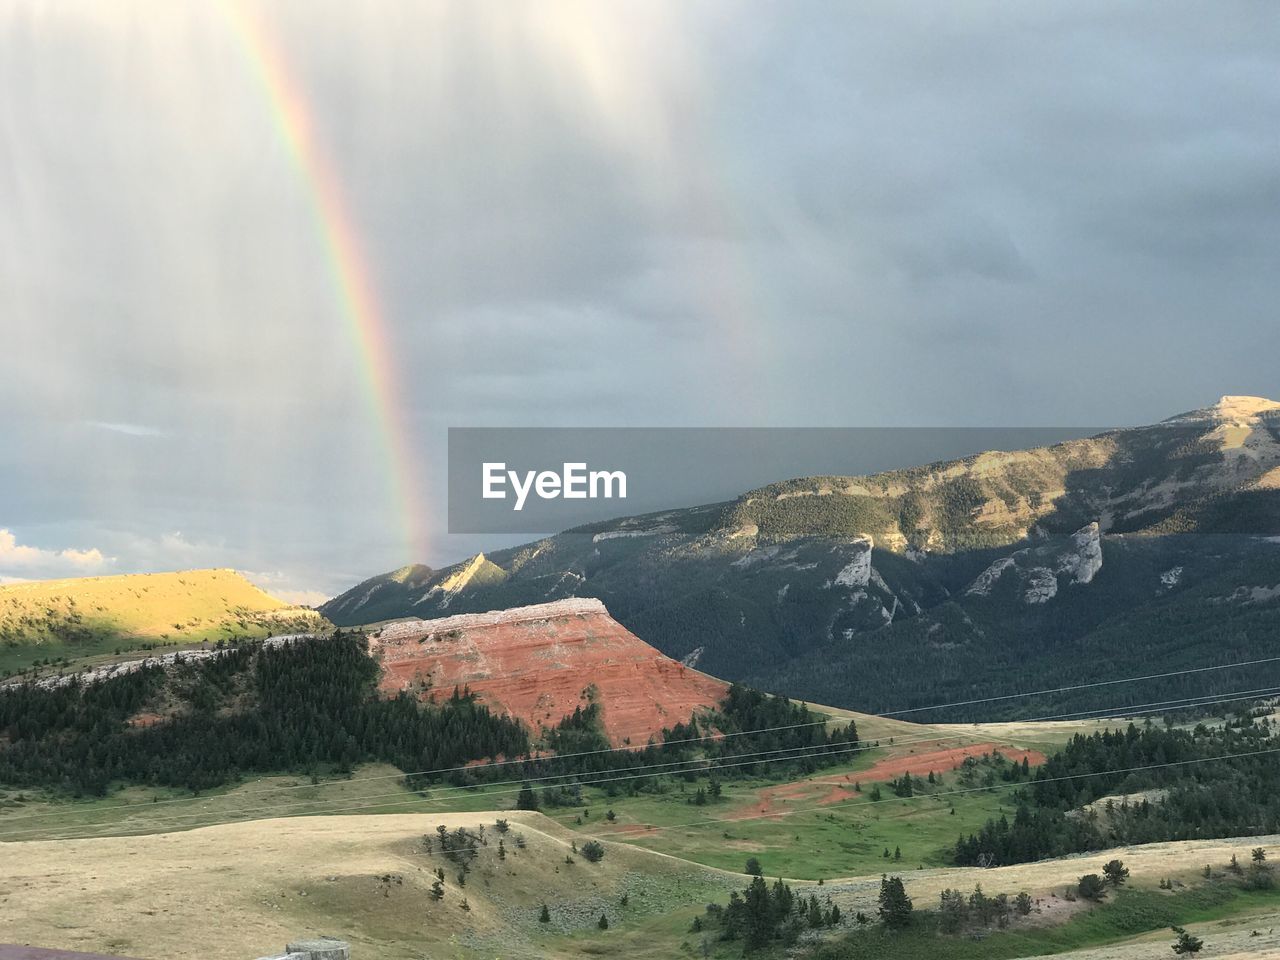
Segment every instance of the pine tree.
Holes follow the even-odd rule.
[[[544,903],[541,908],[541,911],[539,917],[539,922],[544,923],[549,923],[551,918],[548,906]]]
[[[912,920],[913,905],[900,878],[883,876],[879,896],[879,915],[882,922],[890,929],[901,929],[909,926]]]
[[[1079,896],[1085,899],[1093,901],[1100,901],[1105,895],[1105,887],[1102,878],[1095,874],[1087,874],[1079,878],[1077,889]]]
[[[539,803],[535,793],[529,784],[525,782],[518,794],[516,802],[516,810],[535,811],[539,809]]]
[[[1171,930],[1178,936],[1172,947],[1173,951],[1179,955],[1189,954],[1193,955],[1199,952],[1203,947],[1203,941],[1189,933],[1184,928],[1175,926]]]
[[[1105,864],[1103,868],[1103,873],[1107,882],[1114,886],[1118,887],[1123,885],[1129,877],[1130,872],[1120,859],[1113,859]]]

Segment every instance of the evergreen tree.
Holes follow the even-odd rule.
[[[1106,881],[1112,885],[1118,887],[1124,884],[1128,878],[1130,873],[1129,869],[1118,859],[1113,859],[1105,864],[1103,868],[1103,873]]]
[[[1096,874],[1088,874],[1080,877],[1077,886],[1077,892],[1080,897],[1092,901],[1100,901],[1105,895],[1105,888],[1104,881]]]
[[[909,926],[912,920],[913,905],[900,878],[883,876],[879,894],[879,917],[888,929],[901,929]]]
[[[1203,947],[1203,941],[1188,932],[1183,928],[1175,926],[1171,930],[1178,936],[1171,949],[1178,955],[1193,955],[1199,952]]]
[[[516,805],[516,809],[527,811],[537,811],[540,805],[536,795],[530,785],[526,782],[522,787],[517,796]]]

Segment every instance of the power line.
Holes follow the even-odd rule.
[[[1280,747],[1219,756],[1158,763],[1039,779],[1027,783],[1048,783],[1190,765],[1280,753]],[[923,800],[1028,785],[1020,782],[1009,783],[961,789],[901,798],[897,797],[872,800],[851,799],[826,805],[823,809],[839,806],[866,806],[900,801]],[[715,823],[740,823],[763,819],[780,819],[808,811],[792,810],[773,815],[738,818],[707,818],[682,824],[670,824],[662,826],[650,826],[646,834]],[[346,813],[372,807],[383,808],[425,802],[419,799],[394,803],[366,805],[342,809],[337,812]],[[84,834],[70,837],[60,837],[55,839],[91,839],[104,834]],[[305,813],[292,813],[271,819],[284,819],[313,815]],[[243,821],[230,820],[202,826],[224,825]]]
[[[853,798],[834,802],[819,808],[825,810],[838,806],[857,806],[876,805],[901,801],[924,800],[1014,787],[1136,772],[1147,770],[1214,762],[1280,753],[1280,747],[1218,756],[1166,762],[1038,779],[1031,781],[1020,782],[1014,781],[998,784],[902,797],[892,797],[876,800]],[[777,814],[738,818],[711,818],[680,824],[671,824],[649,827],[645,834],[714,823],[739,823],[762,819],[776,820],[813,810],[789,810]]]
[[[766,759],[744,760],[715,764],[704,767],[697,772],[712,772],[721,769],[821,756],[839,756],[871,749],[876,747],[860,745],[839,750],[828,750],[822,753],[814,752],[801,756]],[[629,773],[620,775],[581,781],[578,785],[587,787],[616,782],[653,777],[654,773]],[[202,811],[189,814],[180,814],[170,817],[157,818],[150,821],[148,825],[179,823],[189,819],[206,816]],[[473,792],[468,796],[485,798],[518,794],[521,790],[510,790]],[[428,797],[404,801],[404,803],[430,803],[453,799],[453,797]],[[402,797],[403,793],[390,794],[360,797],[349,799],[364,801],[378,799],[383,797],[392,798]],[[48,828],[31,828],[10,833],[6,835],[10,837],[25,833],[42,832]],[[270,812],[280,809],[274,806],[248,808],[251,813]],[[311,806],[318,804],[348,802],[344,797],[331,800],[315,801]],[[132,806],[146,808],[153,804],[132,804]],[[397,806],[402,804],[374,804],[371,806]],[[112,825],[108,824],[94,825],[111,829]],[[348,808],[338,807],[337,811],[341,812]],[[293,806],[309,802],[298,801]],[[575,776],[566,773],[560,777]],[[815,750],[808,748],[790,748]],[[367,806],[352,809],[363,809]],[[241,819],[254,819],[250,817]],[[113,808],[112,812],[119,808]]]
[[[685,772],[713,772],[718,769],[785,761],[822,756],[839,756],[877,748],[878,744],[866,745],[859,744],[845,749],[835,750],[813,745],[747,754],[742,756],[763,756],[767,754],[808,750],[812,752],[799,756],[747,760],[731,757],[726,759],[739,761],[731,763],[718,763],[698,760],[676,761],[665,764],[652,764],[630,769],[650,769],[702,761],[705,765],[696,771],[668,771],[669,776]],[[399,806],[407,804],[418,804],[433,803],[451,799],[453,797],[439,797],[435,798],[419,798],[396,803],[378,804],[364,804],[354,807],[338,807],[332,813],[342,813],[374,807]],[[652,773],[641,774],[631,772],[622,775],[609,777],[598,777],[588,780],[579,780],[577,785],[590,787],[608,783],[647,778],[656,775]],[[1188,700],[1205,701],[1193,705],[1207,705],[1211,703],[1233,702],[1232,700],[1256,699],[1258,691],[1246,691],[1246,695],[1232,698],[1205,699],[1210,695],[1184,699]],[[205,816],[200,812],[191,814],[180,814],[174,817],[160,818],[151,821],[150,825],[177,823],[196,817]],[[472,798],[479,796],[483,798],[517,794],[521,790],[487,790],[469,794]],[[958,734],[948,736],[930,737],[899,741],[898,743],[905,744],[939,742],[957,738]],[[309,804],[309,812],[304,814],[284,814],[281,816],[314,815],[314,805],[350,802],[341,798],[330,800],[315,801]],[[364,801],[398,797],[403,795],[396,793],[353,798],[351,800]],[[267,812],[280,816],[278,806],[250,808],[250,813]],[[9,837],[25,834],[44,832],[50,828],[31,828],[9,833]],[[1017,742],[1041,745],[1052,745],[1057,741],[1040,741],[1017,737]],[[560,774],[536,779],[542,780],[561,779],[575,777],[581,778],[583,774]],[[45,814],[34,813],[18,819],[38,818],[44,816],[57,816],[59,811],[51,811]],[[992,736],[991,740],[1011,741],[1016,738]],[[1182,701],[1167,701],[1159,709],[1169,709],[1168,704],[1182,703]],[[220,822],[240,822],[254,817],[250,816]],[[98,826],[108,831],[112,830],[112,824],[99,824]],[[134,804],[130,806],[145,807],[153,806],[156,804]],[[1040,722],[1047,718],[1032,718],[1029,722]],[[193,801],[204,798],[181,798],[185,801]],[[1268,691],[1274,694],[1280,693],[1280,688]],[[1134,715],[1145,712],[1153,712],[1149,711],[1136,711]],[[504,783],[522,782],[513,780]],[[491,785],[500,786],[503,782]]]
[[[1273,657],[1221,665],[1211,666],[1154,674],[1051,688],[1024,693],[1019,693],[918,707],[881,713],[876,716],[889,718],[918,712],[989,703],[1021,698],[1073,691],[1102,686],[1165,678],[1241,667],[1280,662],[1280,657]]]
[[[627,747],[613,747],[540,758],[526,758],[475,764],[467,764],[454,767],[362,778],[361,783],[390,779],[406,779],[410,777],[439,775],[445,773],[476,770],[517,763],[547,762],[578,757],[613,753],[631,749]],[[755,730],[737,731],[709,738],[717,740],[784,730],[826,725],[830,723],[856,722],[856,718],[835,718],[804,723],[762,728]],[[1224,697],[1220,698],[1208,694],[1197,697],[1159,702],[1162,709],[1178,709],[1220,702],[1232,702]],[[24,820],[76,815],[76,811],[43,811],[0,820],[0,829],[7,823]],[[485,786],[492,786],[529,782],[540,782],[591,775],[579,773],[569,773],[532,778],[522,778],[505,781],[496,781]],[[198,802],[208,798],[198,797],[187,797],[127,805],[112,809],[119,810],[134,807],[148,807]],[[1125,707],[1111,708],[1081,712],[1103,715],[1124,711],[1119,715],[1136,715],[1150,711],[1136,709],[1150,706],[1150,704],[1138,704]],[[1224,669],[1230,666],[1243,666],[1275,660],[1280,661],[1280,657],[1271,660],[1253,661],[1207,668],[1191,668],[1185,671],[1176,671],[1158,676],[1172,676],[1184,673],[1199,673],[1215,669]],[[708,763],[700,758],[659,764],[650,764],[629,768],[633,771],[685,765],[695,763]],[[335,786],[349,781],[332,780],[316,784],[299,784],[281,787],[282,790],[304,789],[308,787]],[[1066,719],[1077,715],[1071,713],[1030,718],[1021,722],[1039,722]],[[699,737],[665,741],[661,746],[702,742],[708,738]],[[904,741],[905,743],[942,742],[960,734],[953,735]],[[1108,681],[1100,681],[1091,686],[1102,686],[1151,678],[1140,677]],[[1261,688],[1253,691],[1244,691],[1248,694],[1280,693],[1280,690]],[[498,796],[519,791],[484,791],[483,796]],[[757,756],[782,751],[762,751],[744,756]],[[440,798],[422,799],[422,802],[438,802]],[[1036,696],[1045,691],[1036,691],[1023,695]],[[393,797],[402,795],[397,793],[381,796]],[[608,779],[600,779],[592,782],[605,783]],[[765,760],[751,761],[757,763],[774,762]],[[329,802],[316,800],[312,805]],[[994,740],[1002,739],[993,735],[988,735]],[[807,749],[807,747],[791,748],[791,750]],[[635,775],[620,779],[636,779]],[[1038,742],[1019,738],[1023,742]],[[779,761],[797,758],[778,758]],[[1091,685],[1077,685],[1077,689]],[[1010,699],[1006,696],[992,699]],[[815,749],[824,749],[817,745],[813,745]],[[1235,699],[1247,699],[1247,697],[1235,697]],[[685,771],[669,771],[674,774]],[[872,749],[872,746],[858,749]],[[1188,701],[1207,701],[1194,703]],[[333,802],[342,802],[340,798]],[[883,714],[870,716],[887,716]],[[609,771],[596,771],[600,773]]]

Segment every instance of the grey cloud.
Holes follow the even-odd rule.
[[[441,564],[486,544],[443,535],[444,430],[460,424],[929,424],[1145,422],[1232,392],[1278,395],[1277,246],[1280,27],[1263,5],[1161,3],[1072,5],[767,3],[389,2],[375,8],[295,0],[258,6],[311,109],[315,136],[331,160],[383,310],[429,519],[435,530],[429,557],[407,555],[378,422],[363,385],[367,367],[340,306],[314,208],[239,39],[215,6],[126,0],[103,7],[0,7],[0,500],[5,524],[50,550],[92,542],[127,568],[194,562],[280,572],[279,590],[330,589],[413,558]]]

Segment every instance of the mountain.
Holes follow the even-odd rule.
[[[238,572],[226,568],[175,572],[24,582],[0,586],[0,678],[38,662],[78,659],[132,650],[184,645],[310,629],[324,622],[313,610],[291,606],[253,585]]]
[[[1169,667],[1238,661],[1258,655],[1280,627],[1280,402],[1228,395],[1215,404],[1162,421],[1032,450],[996,452],[864,477],[813,477],[788,480],[747,492],[733,501],[599,523],[438,570],[415,567],[371,579],[322,606],[323,614],[341,624],[478,611],[578,596],[601,598],[621,624],[665,653],[718,676],[833,705],[882,711],[1094,680],[1101,665],[1112,676],[1149,672],[1153,657]],[[1221,692],[1242,677],[1228,672],[1144,687],[1143,693]],[[1105,689],[1041,701],[1037,709],[1115,705],[1118,692]],[[1011,715],[1024,705],[994,705],[986,715]]]
[[[598,599],[576,598],[520,608],[436,619],[398,621],[371,634],[370,647],[383,664],[382,691],[390,695],[405,689],[431,699],[447,698],[457,688],[467,688],[492,711],[518,717],[534,730],[553,727],[576,709],[598,704],[603,731],[614,745],[642,744],[678,723],[687,722],[696,709],[718,707],[729,686],[663,655],[613,620]]]

